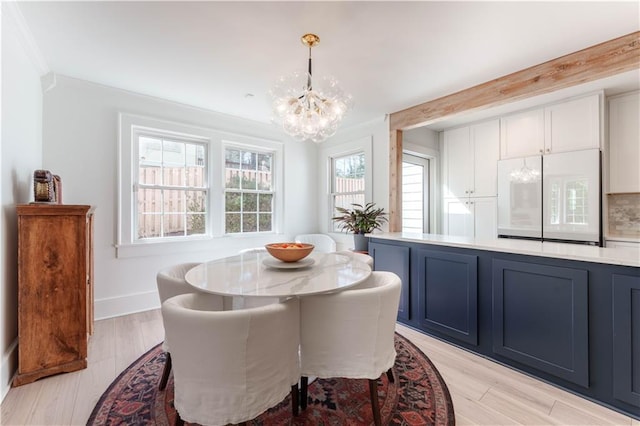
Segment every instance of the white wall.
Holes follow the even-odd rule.
[[[95,314],[98,319],[149,309],[159,306],[156,288],[155,275],[162,267],[185,261],[205,261],[236,253],[239,249],[258,246],[271,241],[289,239],[299,233],[317,232],[317,171],[315,165],[318,146],[310,142],[297,142],[284,137],[283,131],[274,126],[250,121],[58,75],[56,87],[45,93],[43,119],[43,167],[61,176],[64,204],[88,204],[96,206],[94,250],[95,280]],[[282,140],[284,144],[284,231],[281,235],[226,237],[212,239],[207,250],[198,252],[171,252],[158,256],[116,258],[114,245],[117,231],[118,112],[127,112],[175,122],[275,140]]]
[[[383,207],[388,213],[389,197],[389,132],[388,121],[382,118],[370,122],[340,130],[333,137],[322,143],[322,150],[332,147],[358,140],[364,137],[371,137],[373,148],[373,183],[372,200],[365,200],[375,202],[378,207]],[[320,232],[328,232],[328,224],[326,214],[328,207],[329,198],[327,180],[327,159],[318,157],[318,192],[317,197],[319,204],[318,209],[319,213],[317,225]],[[353,234],[339,233],[331,233],[332,238],[336,240],[338,250],[353,248]],[[388,229],[385,224],[383,230]]]
[[[16,204],[29,202],[31,198],[30,180],[33,170],[41,167],[42,155],[42,91],[40,81],[40,70],[36,67],[30,54],[25,46],[25,40],[15,16],[5,3],[2,3],[2,36],[1,97],[2,103],[1,120],[0,193],[2,201],[0,232],[2,244],[0,264],[0,344],[1,366],[0,401],[7,394],[13,373],[17,367],[17,222],[15,208]]]

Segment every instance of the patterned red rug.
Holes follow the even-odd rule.
[[[382,374],[378,388],[383,424],[398,425],[455,425],[453,405],[447,387],[439,373],[427,356],[401,335],[396,334],[395,343],[397,354],[394,370],[395,383],[388,382],[386,375]],[[158,391],[157,385],[163,369],[165,356],[159,344],[129,366],[110,386],[101,397],[86,425],[174,425],[176,413],[173,404],[174,389],[172,375],[164,392]],[[247,424],[253,425],[369,425],[373,423],[367,380],[339,379],[321,379],[313,381],[308,387],[308,406],[297,418],[291,418],[290,397]]]

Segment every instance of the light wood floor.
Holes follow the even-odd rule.
[[[398,325],[397,330],[407,337],[431,359],[441,373],[451,393],[458,425],[482,424],[487,425],[556,425],[606,425],[610,424],[640,426],[640,422],[569,393],[405,327]],[[88,368],[77,372],[58,375],[10,390],[1,406],[0,425],[84,425],[99,397],[120,372],[138,357],[163,339],[163,328],[159,311],[155,310],[96,322],[95,333],[90,340]]]

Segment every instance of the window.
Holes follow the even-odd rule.
[[[336,215],[336,207],[351,208],[352,203],[364,204],[373,199],[372,150],[372,136],[367,136],[338,144],[322,144],[318,161],[318,168],[324,172],[322,192],[326,195],[319,200],[319,208],[322,213],[322,225],[320,229],[323,232],[340,232],[335,223],[330,219]]]
[[[138,156],[136,177],[138,181],[134,183],[133,200],[135,223],[135,235],[137,240],[154,239],[170,237],[181,237],[206,234],[208,212],[206,152],[206,144],[186,137],[169,136],[146,129],[135,129],[134,134]]]
[[[332,181],[331,188],[332,206],[333,216],[337,215],[336,207],[351,208],[353,204],[365,205],[365,154],[362,152],[352,154],[333,158],[332,161]],[[339,231],[338,225],[334,223],[333,231]]]
[[[282,232],[284,202],[281,196],[283,189],[283,142],[162,120],[122,112],[119,116],[119,157],[118,228],[116,245],[116,257],[162,255],[172,251],[193,252],[208,250],[214,239],[225,236],[240,236]],[[249,126],[247,130],[257,134],[264,132],[262,126],[255,128]]]
[[[273,162],[273,153],[246,149],[239,147],[225,147],[225,233],[230,234],[236,233],[267,232],[273,231],[274,203],[273,178],[272,174]]]

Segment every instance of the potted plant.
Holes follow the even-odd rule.
[[[341,230],[345,230],[354,234],[354,251],[368,251],[368,238],[364,235],[372,232],[376,229],[381,229],[382,224],[388,221],[387,215],[382,208],[376,208],[375,203],[371,202],[363,206],[356,203],[352,204],[352,209],[336,207],[337,212],[341,215],[331,218],[336,222]]]

